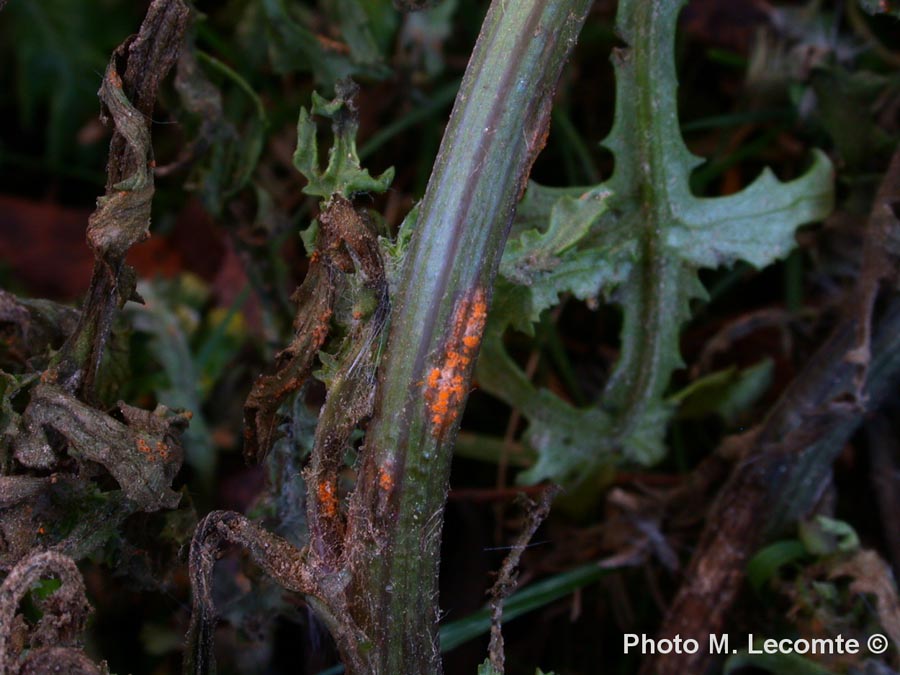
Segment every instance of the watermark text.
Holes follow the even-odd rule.
[[[742,650],[750,654],[844,655],[854,655],[866,652],[875,655],[886,653],[890,641],[882,634],[873,634],[864,642],[841,635],[825,638],[796,638],[782,639],[762,638],[751,633],[734,639],[727,634],[711,634],[700,639],[676,635],[671,638],[654,638],[645,634],[626,633],[623,639],[624,653],[647,655],[662,654],[695,654],[702,650],[712,654],[735,654]]]

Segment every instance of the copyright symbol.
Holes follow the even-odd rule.
[[[883,634],[872,634],[867,640],[867,646],[869,651],[873,654],[882,654],[887,651],[889,644],[888,640]]]

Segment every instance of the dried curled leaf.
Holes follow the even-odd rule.
[[[118,47],[108,64],[99,93],[104,112],[102,119],[107,122],[111,117],[115,127],[108,160],[106,194],[97,200],[97,208],[90,218],[87,237],[95,256],[93,275],[81,319],[46,374],[46,381],[56,383],[88,400],[93,400],[97,373],[116,313],[125,302],[136,298],[134,270],[124,263],[125,254],[131,246],[149,237],[150,207],[153,194],[152,149],[150,142],[150,119],[160,83],[176,60],[190,13],[183,0],[153,0],[139,32]],[[124,77],[119,71],[124,63]]]
[[[152,0],[137,35],[131,36],[114,51],[110,62],[123,65],[120,71],[124,92],[137,112],[139,120],[149,129],[160,85],[178,59],[191,14],[190,10],[183,0]],[[119,130],[119,122],[116,122],[116,131],[111,142],[107,173],[107,193],[115,185],[131,176],[147,162],[148,156],[142,152],[132,153],[129,148],[131,144]],[[108,104],[101,91],[101,99],[104,105]]]
[[[30,652],[18,671],[18,675],[43,675],[47,673],[65,673],[69,675],[108,675],[109,671],[104,664],[99,666],[95,663],[82,651],[78,649],[59,647],[47,647]]]
[[[116,126],[110,147],[106,190],[89,222],[87,238],[96,258],[91,283],[82,312],[64,309],[45,301],[21,301],[4,293],[0,299],[0,321],[14,344],[20,346],[16,371],[24,365],[25,375],[0,374],[0,446],[4,475],[0,481],[0,568],[17,566],[34,547],[48,547],[80,559],[118,537],[122,521],[137,510],[152,511],[177,505],[180,496],[169,487],[183,459],[179,437],[190,415],[170,415],[163,407],[152,413],[120,403],[112,415],[90,405],[109,396],[123,378],[124,351],[115,336],[112,345],[107,345],[120,307],[135,296],[134,271],[123,262],[128,248],[147,237],[153,188],[150,123],[159,85],[177,58],[190,12],[182,0],[152,0],[139,32],[115,49],[101,84],[102,119]],[[34,649],[22,671],[47,672],[50,662],[63,673],[88,668],[77,654],[66,654],[50,639],[45,649]],[[105,481],[108,473],[123,489],[102,491],[95,477]],[[52,471],[51,476],[8,475],[24,466],[25,472]],[[43,353],[59,348],[44,371]],[[27,405],[24,411],[12,404],[14,400]]]
[[[174,85],[182,104],[196,129],[174,163],[155,169],[155,176],[168,175],[186,168],[191,168],[185,187],[198,193],[208,211],[218,219],[223,217],[228,221],[225,208],[231,197],[236,195],[248,185],[264,148],[269,124],[264,105],[251,86],[235,71],[222,62],[197,48],[192,37],[179,58]],[[207,70],[225,77],[220,89],[207,75]],[[250,105],[233,105],[236,98],[242,100],[249,98]]]
[[[294,337],[289,345],[276,356],[276,369],[274,373],[262,375],[256,380],[244,406],[244,453],[248,460],[262,461],[274,441],[278,423],[277,416],[278,409],[288,395],[300,389],[310,374],[317,354],[327,338],[335,297],[335,270],[322,262],[313,261],[302,284],[292,297],[299,308],[294,323]]]
[[[25,558],[12,570],[0,586],[0,673],[36,673],[58,672],[97,675],[107,670],[92,663],[80,650],[81,637],[90,609],[86,598],[83,580],[73,560],[55,551],[42,551]],[[42,617],[32,626],[28,626],[18,613],[20,603],[39,581],[51,577],[59,579],[60,587],[44,598],[36,598]],[[17,649],[11,644],[14,631],[21,646]]]
[[[318,353],[328,336],[338,296],[338,286],[344,276],[358,274],[363,286],[375,292],[375,304],[386,308],[388,288],[380,246],[369,219],[345,197],[361,190],[385,190],[394,173],[390,170],[373,182],[366,170],[360,170],[355,148],[356,114],[352,99],[357,87],[347,85],[341,96],[329,104],[314,98],[334,120],[335,145],[326,171],[319,175],[315,141],[315,127],[298,126],[298,145],[294,164],[309,179],[314,193],[329,198],[323,203],[307,276],[293,297],[298,306],[292,342],[276,358],[276,372],[258,377],[244,407],[245,431],[245,456],[259,462],[274,442],[278,409],[289,394],[298,390],[310,375]]]
[[[88,242],[98,259],[121,259],[131,246],[149,237],[150,207],[154,190],[151,170],[149,164],[152,153],[150,142],[150,132],[143,119],[124,93],[122,80],[117,71],[115,63],[110,63],[100,89],[100,98],[112,118],[117,132],[124,140],[132,155],[143,160],[136,162],[135,171],[120,182],[115,183],[105,196],[98,198],[96,211],[91,215],[87,231]]]
[[[852,299],[851,310],[857,317],[856,344],[846,357],[848,361],[859,366],[856,397],[860,398],[860,391],[865,381],[868,366],[871,359],[871,327],[875,305],[883,286],[887,285],[896,289],[900,283],[900,151],[896,151],[886,172],[875,198],[867,225],[868,235],[864,242],[862,267],[857,282],[858,295]]]
[[[13,444],[16,459],[27,467],[49,469],[58,463],[59,439],[63,439],[66,453],[79,460],[95,462],[106,468],[129,498],[135,502],[141,510],[150,511],[177,506],[181,496],[169,487],[182,462],[181,433],[188,424],[189,413],[171,414],[163,405],[151,413],[120,402],[118,406],[124,422],[118,420],[85,404],[55,385],[39,384],[34,389],[28,406],[22,416],[21,428]]]
[[[850,590],[854,593],[869,594],[875,597],[879,622],[890,637],[895,649],[900,649],[900,601],[893,575],[889,566],[874,550],[859,550],[851,558],[837,565],[829,573],[831,579],[847,576],[852,579]]]

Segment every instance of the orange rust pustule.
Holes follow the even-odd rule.
[[[329,322],[333,313],[330,308],[321,313],[316,326],[313,330],[313,340],[315,344],[320,346],[323,345],[328,335],[330,328]]]
[[[170,456],[170,451],[167,445],[161,441],[156,442],[156,452],[159,457],[164,461],[168,460]]]
[[[323,480],[318,483],[317,488],[317,494],[318,500],[321,506],[321,513],[328,518],[334,518],[338,512],[338,502],[336,486],[333,481],[327,480]]]
[[[438,362],[428,373],[425,383],[425,393],[433,435],[437,437],[443,436],[456,420],[466,393],[468,377],[479,347],[487,318],[487,301],[483,289],[478,288],[469,296],[463,297],[457,304],[454,312],[449,336],[438,358]]]
[[[153,447],[144,438],[138,437],[135,442],[138,451],[151,462],[160,461],[165,462],[169,460],[171,456],[171,451],[168,445],[162,441],[157,441]]]
[[[123,89],[123,83],[121,78],[119,74],[114,70],[110,68],[107,72],[108,72],[108,78],[113,87],[119,89]]]
[[[379,467],[379,486],[381,490],[387,493],[391,492],[394,487],[394,480],[390,472],[385,467]]]

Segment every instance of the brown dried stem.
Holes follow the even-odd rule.
[[[502,674],[505,666],[505,656],[502,629],[502,618],[504,601],[513,593],[517,585],[517,569],[522,555],[540,525],[549,514],[552,502],[561,489],[558,485],[551,485],[541,492],[539,501],[535,502],[523,496],[528,510],[526,524],[514,542],[499,571],[495,582],[490,591],[491,633],[489,648],[489,659],[494,670]]]
[[[321,568],[317,560],[298,549],[284,539],[268,532],[241,515],[233,512],[217,511],[209,514],[199,523],[192,540],[189,563],[192,589],[192,612],[187,638],[187,650],[183,666],[184,675],[204,675],[215,671],[213,652],[213,633],[216,622],[215,607],[212,598],[212,574],[214,565],[226,544],[235,544],[245,549],[253,560],[274,580],[287,590],[304,594],[305,598],[332,633],[349,672],[364,672],[366,638],[354,623],[342,594],[347,582]]]
[[[216,621],[215,608],[212,597],[212,577],[213,567],[225,544],[235,544],[244,548],[261,568],[286,589],[303,593],[313,593],[315,587],[307,572],[301,552],[285,540],[257,526],[241,515],[233,512],[215,511],[207,515],[198,525],[192,541],[189,559],[192,590],[192,611],[188,637],[188,651],[185,657],[184,672],[202,674],[214,672],[213,643],[212,637]]]

